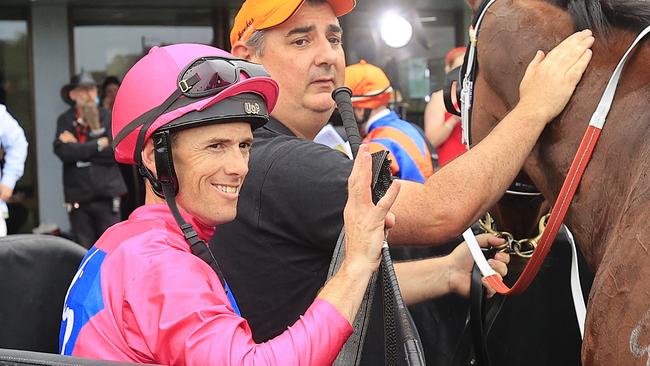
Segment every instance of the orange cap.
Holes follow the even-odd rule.
[[[385,73],[378,67],[367,63],[364,59],[357,64],[348,66],[345,70],[345,86],[351,89],[352,93],[352,106],[358,108],[366,108],[373,109],[382,106],[386,106],[392,97],[393,90],[389,80]]]
[[[237,41],[247,41],[256,30],[261,30],[281,24],[291,17],[300,7],[306,0],[245,0],[235,18],[230,36],[231,46]],[[336,16],[339,17],[349,13],[356,6],[356,0],[325,0],[332,8]]]

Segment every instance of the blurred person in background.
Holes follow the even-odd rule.
[[[8,213],[7,201],[12,197],[16,182],[22,177],[24,171],[24,167],[28,152],[28,144],[23,130],[19,124],[9,113],[5,105],[0,104],[0,160],[2,160],[2,169],[0,177],[0,236],[6,236],[7,232],[6,219],[8,219]]]
[[[361,59],[360,63],[348,66],[345,70],[345,86],[352,90],[352,105],[354,109],[356,119],[365,143],[369,144],[371,152],[386,150],[390,153],[392,175],[398,178],[422,183],[433,174],[433,163],[431,154],[425,137],[415,125],[400,118],[397,113],[389,109],[388,105],[393,97],[393,89],[386,74],[378,67]]]
[[[114,100],[121,83],[116,76],[107,76],[103,82],[101,86],[100,93],[100,105],[107,110],[111,111],[113,107]]]
[[[461,142],[462,134],[462,128],[460,122],[460,117],[454,115],[446,111],[443,99],[443,90],[438,90],[431,95],[431,98],[425,109],[424,118],[424,123],[426,136],[435,148],[438,156],[438,162],[439,166],[443,166],[466,151],[466,146]],[[448,52],[445,59],[445,72],[448,78],[453,73],[459,74],[459,69],[463,62],[466,50],[465,47],[456,47]],[[458,102],[456,99],[456,87],[454,83],[452,87],[451,94],[454,105],[458,108]]]
[[[131,165],[118,163],[119,168],[127,188],[127,193],[122,196],[120,207],[120,212],[121,220],[127,219],[131,212],[144,203],[144,183],[135,166]],[[120,80],[115,76],[107,76],[103,82],[100,89],[100,105],[104,108],[112,112],[114,101],[121,84]]]
[[[61,95],[71,107],[58,117],[56,134],[53,144],[54,153],[63,161],[63,183],[66,209],[68,213],[72,231],[76,241],[88,249],[106,229],[120,220],[120,196],[127,192],[124,182],[114,158],[111,146],[111,113],[98,105],[97,88],[91,74],[83,72],[72,78],[70,83],[62,88]]]

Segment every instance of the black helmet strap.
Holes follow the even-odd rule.
[[[214,256],[206,242],[199,238],[199,237],[193,226],[185,221],[179,211],[176,202],[174,188],[171,184],[167,182],[161,183],[166,202],[179,227],[183,233],[185,239],[188,243],[193,254],[201,259],[213,269],[217,275],[224,289],[227,289],[223,274]]]

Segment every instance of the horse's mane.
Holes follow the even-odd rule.
[[[620,28],[634,31],[638,31],[650,25],[650,0],[546,0],[567,10],[571,15],[574,21],[576,30],[580,30],[589,28],[599,33],[608,33],[613,28]]]

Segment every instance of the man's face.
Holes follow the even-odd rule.
[[[249,153],[253,138],[249,123],[242,122],[238,123],[215,124],[179,131],[175,137],[172,149],[175,169],[179,182],[179,192],[177,199],[178,205],[206,225],[213,226],[231,221],[236,217],[238,199],[241,186],[248,171]]]
[[[338,20],[332,9],[327,3],[316,5],[304,3],[296,13],[287,21],[266,31],[262,57],[253,56],[252,61],[262,63],[279,85],[280,91],[277,108],[287,108],[286,110],[299,112],[304,109],[320,113],[330,111],[336,106],[330,95],[335,88],[343,85],[344,79],[345,60],[341,41],[342,33]]]
[[[77,105],[84,105],[88,103],[95,103],[97,95],[97,88],[93,86],[78,86],[70,91],[69,95],[72,100],[76,102]]]

